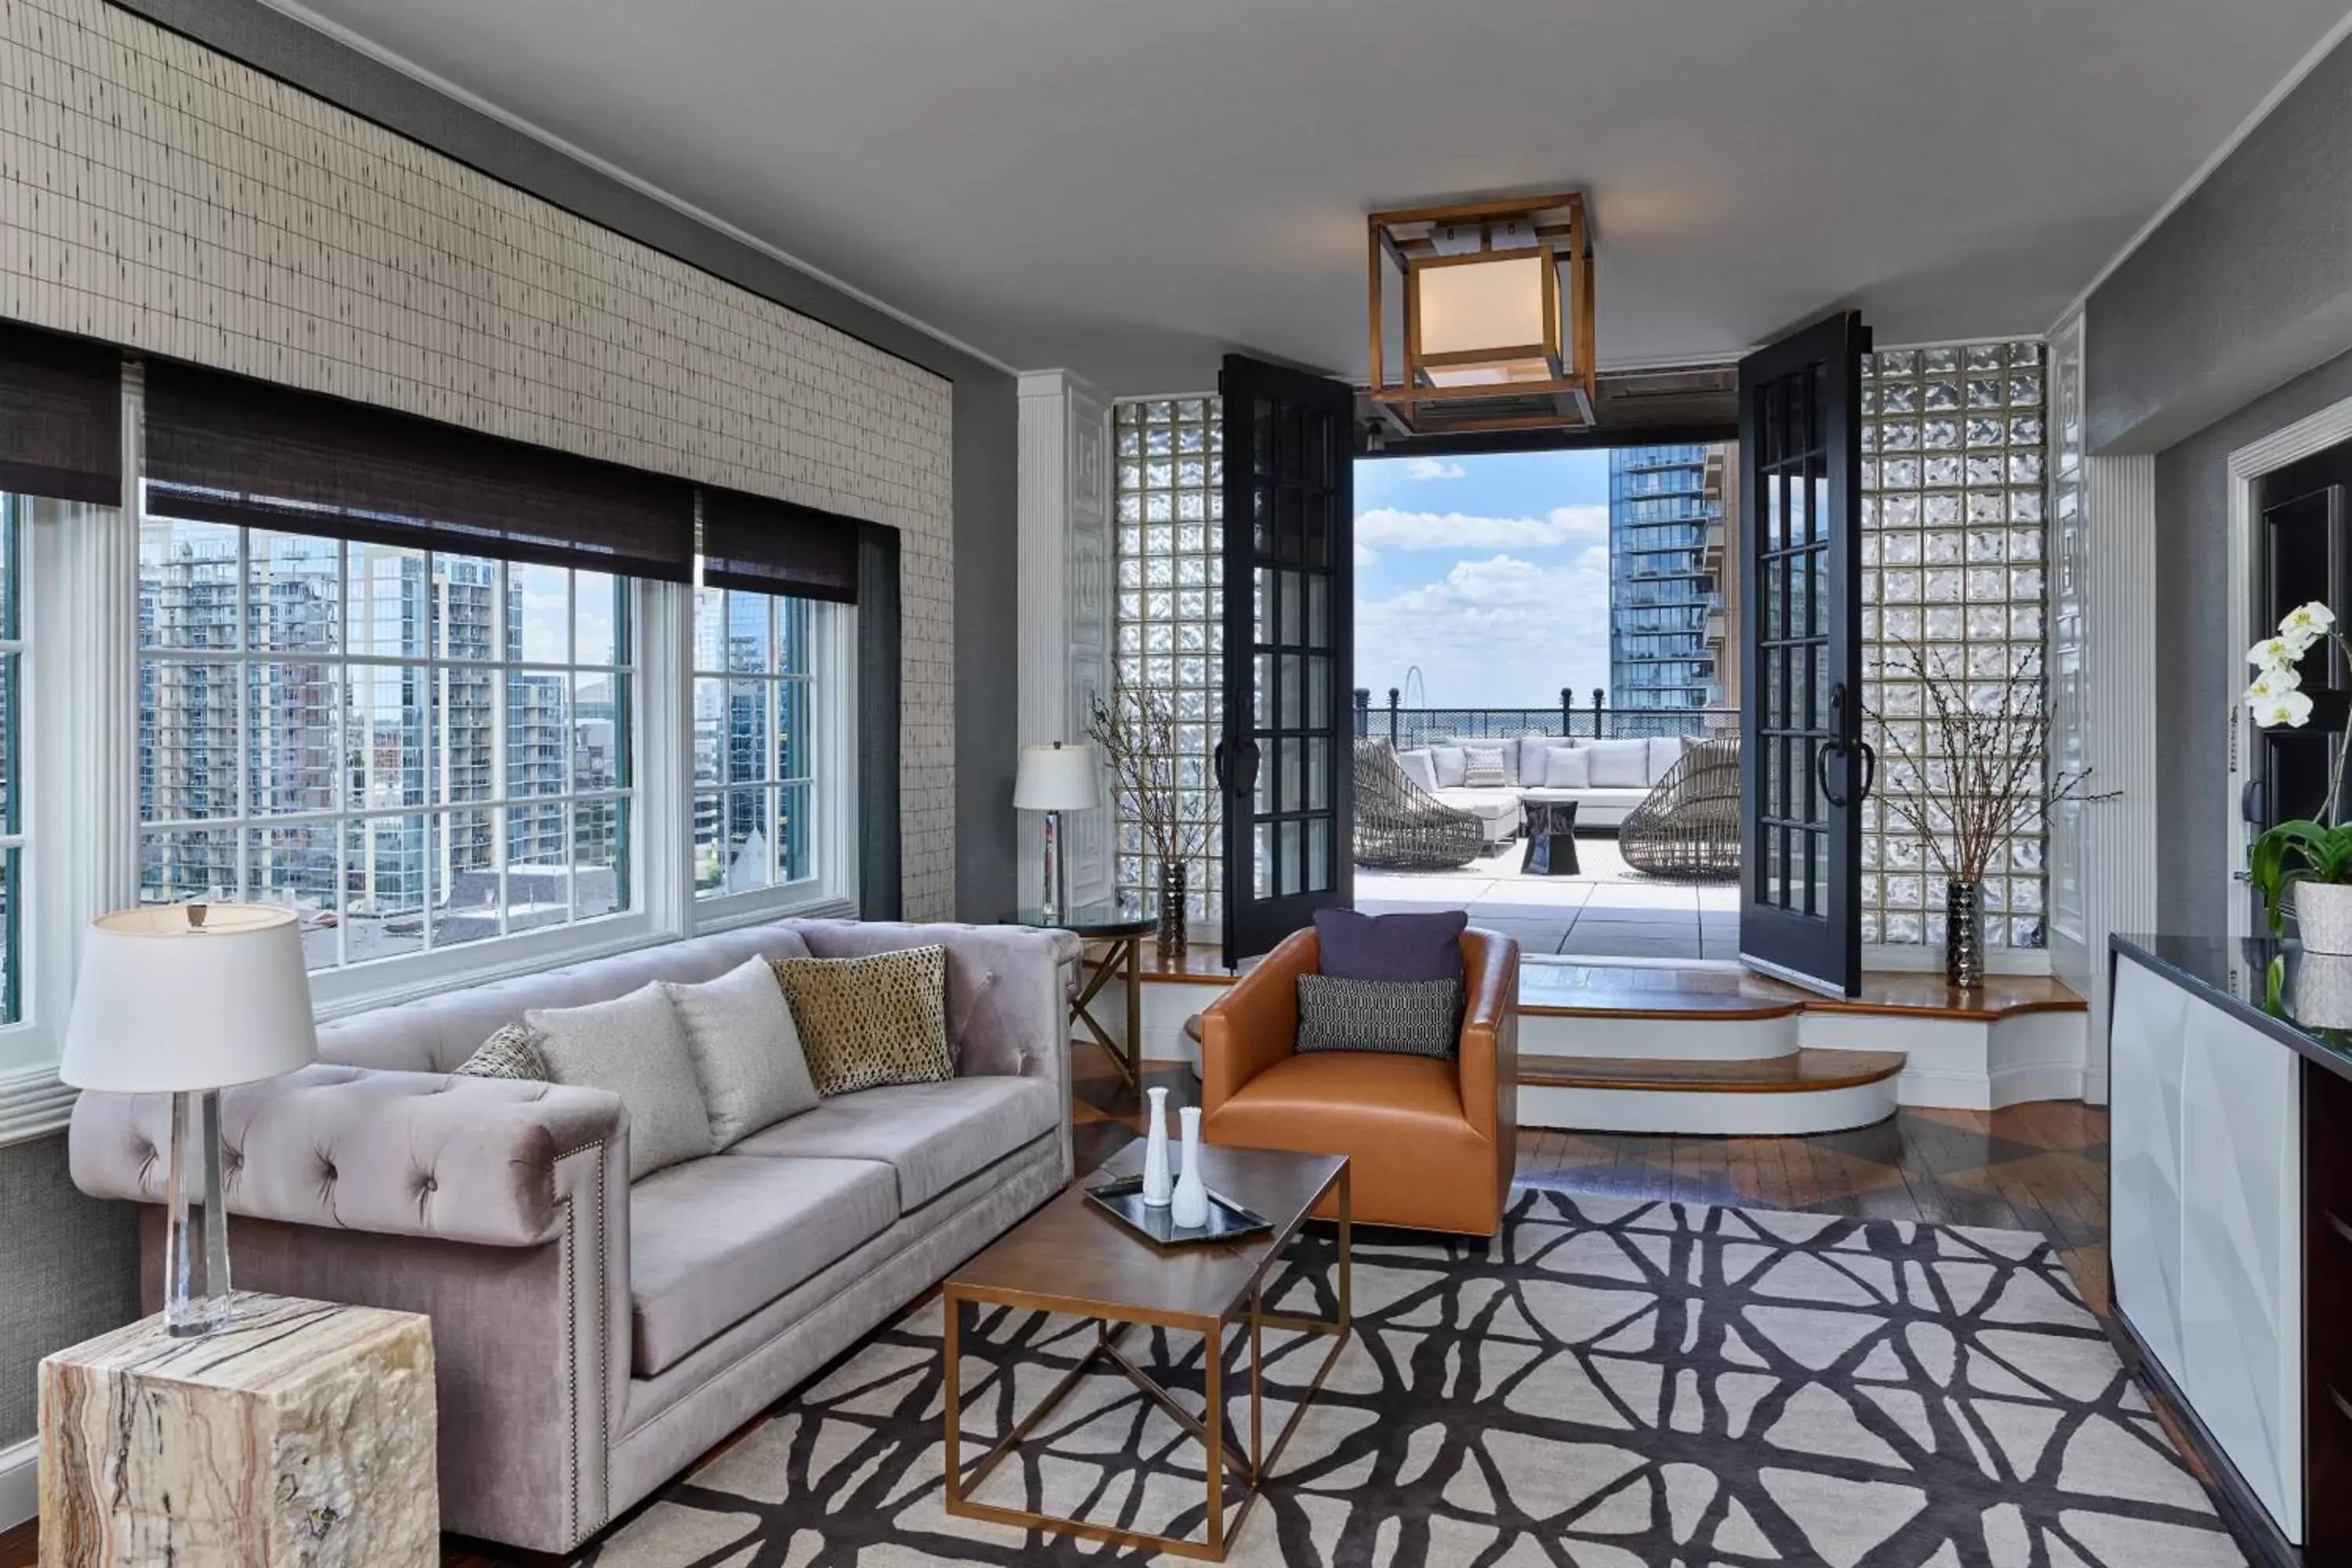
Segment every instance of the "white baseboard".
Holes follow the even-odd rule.
[[[37,1516],[37,1464],[38,1440],[35,1436],[0,1449],[0,1531],[7,1531]]]

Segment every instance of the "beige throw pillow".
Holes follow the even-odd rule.
[[[760,1129],[816,1107],[820,1099],[812,1080],[792,1013],[771,962],[755,958],[714,980],[698,984],[662,984],[683,1027],[709,1114],[713,1142],[724,1149]]]
[[[936,945],[843,959],[786,959],[773,964],[793,1013],[816,1091],[826,1098],[885,1085],[943,1081],[955,1074],[945,1026],[946,951]]]
[[[660,984],[655,982],[620,998],[582,1007],[527,1010],[523,1021],[544,1036],[540,1048],[553,1083],[605,1089],[617,1094],[628,1110],[629,1121],[629,1178],[633,1183],[654,1171],[714,1152],[710,1122],[685,1035],[675,1008]]]

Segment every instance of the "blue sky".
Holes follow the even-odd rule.
[[[1416,664],[1433,706],[1549,706],[1565,684],[1588,701],[1592,687],[1608,685],[1607,454],[1600,451],[1367,459],[1356,463],[1356,685],[1370,689],[1377,707]]]

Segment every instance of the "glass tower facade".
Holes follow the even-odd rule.
[[[1620,710],[1696,709],[1724,701],[1725,687],[1718,671],[1720,600],[1717,592],[1723,513],[1723,448],[1703,443],[1612,448],[1610,455],[1611,705]]]

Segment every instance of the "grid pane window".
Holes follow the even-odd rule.
[[[1129,400],[1116,405],[1116,565],[1115,654],[1121,680],[1168,694],[1178,720],[1179,810],[1189,819],[1207,825],[1206,848],[1189,867],[1188,883],[1195,919],[1214,921],[1223,918],[1223,813],[1211,769],[1222,709],[1223,437],[1220,398]],[[1121,893],[1156,892],[1159,869],[1129,810],[1122,809],[1117,841],[1117,879]]]
[[[140,713],[141,896],[149,903],[224,897],[287,905],[301,913],[304,948],[314,971],[490,940],[629,909],[633,584],[607,574],[149,516],[142,520]]]
[[[693,673],[694,865],[697,897],[716,898],[803,881],[816,876],[813,810],[814,752],[814,637],[818,609],[813,601],[730,590],[703,589],[696,595]]]
[[[23,1017],[21,945],[23,840],[22,805],[19,783],[23,758],[21,730],[21,668],[24,647],[19,602],[22,536],[20,503],[15,496],[0,495],[0,1026],[16,1022]]]
[[[1933,668],[1949,668],[1984,689],[2040,658],[2048,601],[2046,576],[2045,349],[2039,341],[2011,341],[1922,349],[1891,349],[1864,357],[1861,567],[1865,705],[1885,721],[1873,739],[1886,763],[1888,730],[1897,727],[1916,754],[1925,755],[1927,702],[1899,642],[1917,642]],[[1927,847],[1897,826],[1875,798],[1863,804],[1862,936],[1868,942],[1941,943],[1945,882]],[[2045,945],[2045,837],[2038,827],[2012,839],[1988,874],[1981,897],[1987,944],[2027,948]]]

